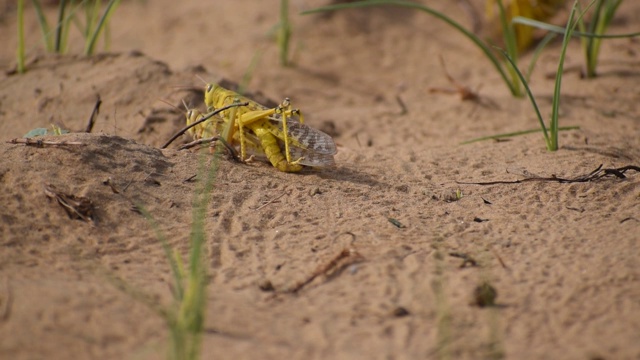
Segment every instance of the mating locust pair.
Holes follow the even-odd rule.
[[[335,164],[334,157],[337,151],[333,139],[327,134],[305,125],[302,113],[292,107],[288,97],[279,105],[272,108],[262,105],[239,94],[215,84],[207,84],[205,90],[205,103],[209,114],[205,115],[194,109],[187,110],[186,119],[189,133],[198,141],[220,140],[233,152],[238,145],[240,149],[239,159],[244,162],[248,160],[248,153],[252,158],[267,159],[276,169],[285,172],[300,172],[304,166],[327,167]]]

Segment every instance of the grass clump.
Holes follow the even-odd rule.
[[[608,27],[617,9],[623,0],[596,0],[594,13],[590,22],[587,26],[583,20],[579,21],[579,28],[581,32],[587,32],[596,35],[603,35]],[[582,37],[581,40],[586,62],[585,71],[585,77],[591,78],[596,76],[596,69],[598,61],[600,45],[602,39],[599,37]]]
[[[205,228],[206,212],[213,189],[218,168],[218,159],[221,151],[218,150],[208,169],[204,157],[200,162],[199,176],[200,180],[196,189],[193,207],[193,221],[190,236],[190,250],[187,270],[182,264],[179,254],[171,249],[166,241],[162,241],[166,256],[170,263],[175,285],[173,291],[174,303],[165,317],[171,334],[171,345],[170,359],[199,359],[205,317],[207,278],[203,248],[206,240]]]
[[[580,37],[583,51],[585,58],[585,69],[583,73],[586,78],[594,78],[597,74],[596,69],[597,67],[602,39],[627,38],[636,37],[640,36],[640,32],[611,35],[605,34],[610,24],[622,1],[623,0],[592,0],[587,8],[593,7],[594,9],[589,22],[585,21],[583,16],[579,17],[578,22],[578,29],[581,31],[573,31],[572,36]],[[531,19],[516,17],[512,20],[515,23],[538,28],[554,33],[565,34],[566,29],[564,28]],[[577,9],[581,10],[578,2]]]
[[[549,151],[556,151],[558,148],[558,134],[561,129],[559,126],[559,107],[561,92],[561,85],[563,73],[565,56],[569,41],[573,31],[584,14],[584,11],[579,15],[578,20],[574,21],[576,13],[578,10],[578,0],[575,0],[564,33],[559,60],[558,69],[556,73],[554,91],[552,102],[552,109],[550,122],[548,128],[546,125],[533,94],[523,74],[515,66],[515,64],[507,52],[503,51],[503,55],[509,62],[513,64],[517,75],[522,83],[531,102],[539,122],[540,126],[540,130],[530,130],[505,134],[495,135],[471,140],[464,143],[469,143],[482,140],[521,135],[537,131],[541,131],[544,137],[546,146]],[[563,129],[574,129],[578,127],[567,127]]]
[[[166,307],[156,304],[152,297],[131,286],[121,279],[110,276],[115,285],[126,293],[145,304],[165,320],[170,334],[170,345],[167,358],[177,360],[196,359],[200,357],[205,316],[207,283],[208,279],[204,249],[206,238],[205,227],[206,213],[214,186],[219,162],[220,150],[217,150],[209,166],[206,165],[208,154],[202,154],[196,189],[194,195],[192,222],[190,234],[190,246],[187,267],[184,266],[180,253],[171,247],[155,219],[141,206],[135,206],[148,220],[154,230],[162,246],[170,266],[173,282],[171,289],[172,297],[172,303]]]
[[[78,28],[84,39],[84,54],[90,56],[94,54],[97,42],[103,33],[108,44],[109,35],[108,26],[109,20],[115,11],[120,0],[110,0],[105,4],[103,13],[99,12],[103,6],[102,0],[60,0],[55,25],[51,28],[46,18],[39,0],[32,0],[38,21],[46,51],[54,53],[64,53],[68,47],[68,38],[72,24]],[[18,30],[17,69],[20,74],[26,72],[25,59],[24,16],[24,0],[18,0],[17,18]],[[84,20],[80,20],[77,14],[81,8],[84,12]]]
[[[302,14],[310,14],[344,9],[386,5],[413,8],[424,12],[441,20],[458,31],[480,49],[499,74],[513,96],[518,97],[524,96],[519,78],[516,72],[517,67],[516,63],[518,56],[518,51],[517,36],[513,25],[508,21],[504,6],[501,0],[496,1],[498,7],[503,36],[507,52],[513,61],[508,62],[501,60],[500,55],[486,42],[454,20],[443,13],[421,4],[413,2],[400,0],[366,0],[326,6],[303,12]]]

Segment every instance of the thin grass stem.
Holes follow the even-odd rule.
[[[564,35],[566,31],[566,28],[550,24],[527,18],[519,17],[514,17],[512,22],[515,23],[526,25],[534,27],[551,32],[558,33],[556,34]],[[631,38],[640,36],[640,32],[629,33],[625,34],[598,34],[587,32],[576,31],[572,31],[572,36],[577,37],[596,38],[605,39]]]
[[[165,253],[165,257],[168,259],[173,277],[174,284],[173,293],[174,298],[183,298],[184,290],[182,286],[183,282],[183,274],[180,270],[180,265],[172,255],[172,249],[161,229],[159,224],[151,214],[147,211],[145,207],[139,204],[135,207],[149,222],[161,244]]]
[[[280,62],[282,66],[289,66],[289,50],[290,40],[292,29],[291,24],[289,18],[289,0],[281,0],[280,7],[280,22],[278,32],[278,37],[277,37],[280,55]]]
[[[96,43],[99,36],[101,32],[118,5],[120,0],[110,0],[106,7],[106,8],[95,29],[87,40],[85,48],[85,55],[93,55],[94,53]]]
[[[543,119],[536,101],[526,80],[520,71],[516,70],[517,73],[533,106],[541,128],[543,135],[545,139],[545,143],[548,147],[550,143],[550,138],[549,133]],[[508,62],[512,63],[514,66],[513,61],[505,51],[503,51],[503,55],[504,55]]]
[[[491,140],[496,140],[508,138],[530,134],[544,131],[541,127],[536,129],[534,129],[512,132],[493,135],[476,138],[462,142],[461,141],[460,145],[464,145],[477,142]],[[559,127],[558,130],[561,131],[575,130],[579,130],[581,128],[578,126],[567,126],[563,127]]]
[[[514,63],[507,63],[506,67],[511,79],[510,82],[513,85],[516,92],[515,96],[519,97],[522,96],[520,88],[520,82],[516,73],[518,54],[518,48],[515,30],[513,24],[508,22],[505,9],[502,0],[497,0],[497,3],[499,11],[499,15],[505,43],[506,50],[513,62]]]
[[[246,90],[253,76],[255,70],[260,61],[262,53],[258,48],[254,54],[249,65],[243,75],[238,87],[237,92],[242,95]]]
[[[65,0],[60,0],[58,7],[58,13],[56,31],[55,43],[54,50],[56,53],[60,53],[63,45],[63,39],[62,41],[64,24],[68,21],[65,20],[65,12],[67,1]]]
[[[17,58],[17,69],[18,73],[23,73],[26,71],[25,58],[25,49],[24,26],[24,0],[18,0],[17,5],[17,28],[18,33]]]
[[[571,34],[584,14],[584,12],[580,14],[578,20],[574,22],[574,20],[579,4],[578,0],[575,0],[574,4],[571,10],[569,18],[567,22],[566,29],[563,40],[556,78],[552,103],[552,109],[550,127],[551,142],[547,146],[548,150],[553,151],[557,151],[558,147],[558,137],[559,107],[561,92],[561,86],[564,64],[569,41],[571,37]]]
[[[533,51],[533,55],[526,72],[525,78],[528,84],[530,77],[533,72],[536,63],[543,50],[557,35],[554,33],[548,33],[540,42]]]
[[[32,0],[36,13],[36,14],[42,35],[43,41],[45,44],[45,48],[47,52],[54,52],[54,45],[52,40],[51,33],[49,26],[43,11],[39,0]]]

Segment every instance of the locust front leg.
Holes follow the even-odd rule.
[[[283,134],[285,146],[285,156],[288,163],[293,164],[298,164],[303,158],[296,159],[295,161],[291,161],[291,155],[289,147],[290,142],[289,138],[289,134],[287,122],[288,117],[298,116],[300,120],[300,123],[304,123],[303,117],[300,111],[291,107],[290,98],[285,98],[281,105],[280,105],[275,109],[275,113],[280,114],[282,119],[282,126],[284,134]]]

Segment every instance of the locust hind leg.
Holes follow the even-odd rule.
[[[303,169],[303,165],[288,162],[282,153],[276,139],[267,128],[259,126],[254,126],[253,131],[260,140],[261,145],[268,159],[272,165],[274,167],[280,171],[285,172],[298,172]]]

